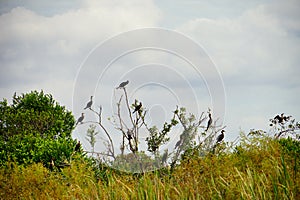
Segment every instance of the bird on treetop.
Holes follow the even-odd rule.
[[[124,88],[129,82],[129,80],[126,81],[121,83],[120,84],[116,89]]]
[[[217,137],[217,143],[220,143],[224,138],[224,134],[225,130],[221,130],[221,134]]]
[[[206,130],[204,131],[207,131],[211,125],[212,124],[212,120],[211,113],[209,113],[209,119]]]
[[[141,101],[138,106],[137,104],[135,107],[135,110],[133,112],[134,114],[135,112],[140,110],[142,106],[142,105]]]
[[[280,116],[278,115],[275,116],[274,119],[276,121],[279,123],[283,123],[283,121],[287,121],[288,119],[286,116],[285,117],[283,112]]]
[[[76,125],[78,125],[78,123],[82,123],[82,122],[84,118],[84,113],[82,113],[82,114],[78,119]]]
[[[92,99],[93,97],[92,95],[90,98],[90,101],[89,101],[84,109],[87,109],[88,107],[90,110],[93,103]]]

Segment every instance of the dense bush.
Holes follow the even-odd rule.
[[[8,161],[13,161],[19,164],[29,164],[35,162],[42,162],[45,166],[50,166],[51,161],[58,165],[70,160],[70,158],[74,151],[74,148],[77,142],[71,138],[71,133],[74,128],[75,121],[71,112],[66,110],[64,106],[60,106],[52,97],[51,95],[40,92],[35,91],[17,96],[16,93],[13,97],[11,106],[6,99],[0,102],[0,165],[4,165]]]

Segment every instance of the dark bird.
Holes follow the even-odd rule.
[[[126,81],[121,83],[116,89],[124,88],[129,82],[129,80]]]
[[[79,140],[75,147],[75,151],[78,152],[80,152],[81,144]]]
[[[274,121],[275,120],[280,123],[282,123],[284,121],[285,117],[284,118],[284,113],[282,113],[281,116],[277,115],[274,117]]]
[[[132,135],[132,131],[130,130],[127,131],[127,135],[129,142],[132,138],[133,140]]]
[[[211,113],[209,113],[209,119],[206,130],[204,131],[207,131],[211,125],[212,123]]]
[[[140,110],[142,106],[142,103],[140,101],[139,105],[136,106],[134,111],[133,112],[134,114],[135,112]]]
[[[224,138],[224,134],[225,130],[221,130],[221,134],[218,136],[216,140],[217,140],[217,143],[220,143]]]
[[[82,113],[82,114],[78,119],[76,125],[79,123],[83,123],[82,122],[84,118],[84,113]]]
[[[89,101],[84,109],[87,109],[88,107],[90,110],[93,103],[92,99],[93,97],[92,95],[90,98],[90,101]]]

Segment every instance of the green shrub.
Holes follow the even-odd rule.
[[[74,148],[77,142],[71,138],[71,133],[74,128],[75,121],[71,112],[66,110],[64,106],[57,104],[50,94],[44,94],[42,90],[41,92],[34,91],[27,94],[18,95],[14,94],[11,105],[9,105],[6,99],[0,102],[0,166],[5,164],[8,161],[13,161],[19,164],[26,164],[42,162],[46,166],[50,166],[52,159],[56,165],[69,161],[74,152]]]

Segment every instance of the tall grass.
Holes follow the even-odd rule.
[[[299,156],[288,154],[284,151],[277,141],[265,139],[255,142],[241,145],[236,151],[219,153],[218,155],[212,154],[205,157],[195,157],[188,159],[182,161],[180,165],[176,166],[171,175],[167,169],[159,171],[151,172],[138,176],[120,173],[116,171],[107,169],[101,178],[97,179],[92,168],[83,160],[72,163],[71,167],[65,168],[60,172],[51,172],[40,164],[34,164],[26,167],[18,166],[13,163],[4,168],[0,168],[0,199],[58,199],[279,199],[300,199],[300,179],[298,171],[299,162]]]

